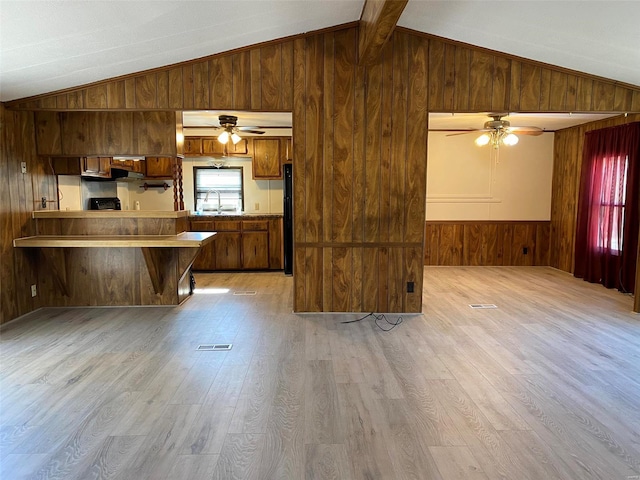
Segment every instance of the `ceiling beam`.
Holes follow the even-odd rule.
[[[375,61],[380,55],[383,47],[390,37],[408,1],[409,0],[366,0],[363,9],[359,22],[359,43],[358,54],[359,64],[366,65]]]

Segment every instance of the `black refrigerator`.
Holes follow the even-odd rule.
[[[283,227],[284,266],[284,271],[285,275],[293,275],[293,179],[292,164],[288,163],[284,165],[284,183],[283,188],[284,192],[283,199],[284,204],[283,209],[284,214]]]

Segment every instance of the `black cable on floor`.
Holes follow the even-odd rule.
[[[383,331],[387,332],[399,325],[403,322],[403,318],[400,315],[397,320],[394,322],[389,321],[384,314],[375,314],[372,312],[364,316],[353,320],[343,321],[340,323],[346,324],[359,322],[368,318],[368,317],[372,317],[375,319],[374,322],[378,328]],[[381,324],[382,321],[386,322],[390,327],[383,326],[384,323]]]

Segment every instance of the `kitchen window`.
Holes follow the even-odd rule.
[[[243,195],[243,167],[194,167],[194,177],[195,209],[199,212],[240,212],[244,210]]]

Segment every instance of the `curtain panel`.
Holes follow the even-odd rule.
[[[616,288],[624,292],[635,292],[635,275],[640,217],[640,121],[635,123],[587,132],[585,136],[578,205],[575,250],[575,264],[574,275],[592,283],[601,283],[608,288]]]

